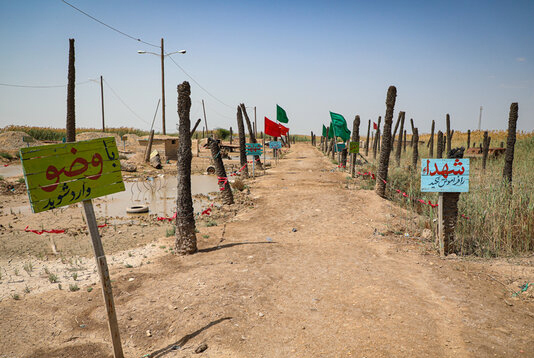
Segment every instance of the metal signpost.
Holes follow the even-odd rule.
[[[282,148],[282,142],[280,141],[270,141],[269,144],[269,148],[273,149],[275,159],[276,163],[278,159],[278,150]]]
[[[93,140],[23,148],[19,149],[27,189],[32,209],[36,213],[76,203],[82,202],[88,227],[92,242],[98,270],[101,282],[115,358],[124,358],[123,354],[106,258],[104,252],[91,199],[125,190],[124,184],[122,180],[118,149],[114,137]]]
[[[255,161],[254,156],[260,156],[263,152],[262,148],[262,144],[258,143],[246,143],[246,155],[249,156],[249,155],[253,156],[253,179],[255,176]]]
[[[469,191],[469,159],[459,158],[455,159],[422,159],[421,164],[421,192],[439,192],[438,205],[438,232],[440,255],[444,255],[449,253],[449,244],[454,238],[454,230],[458,214],[457,209],[457,205],[460,193]]]

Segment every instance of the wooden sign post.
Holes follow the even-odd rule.
[[[460,193],[469,191],[469,159],[422,159],[421,164],[421,192],[439,192],[438,205],[438,234],[440,255],[443,256],[450,253],[450,244],[454,239],[454,231],[456,224],[458,213],[457,205]]]
[[[87,224],[92,241],[95,257],[101,282],[115,358],[124,358],[123,354],[108,268],[91,199],[125,190],[124,184],[122,180],[118,149],[113,136],[94,140],[33,147],[20,149],[20,155],[27,189],[32,209],[36,213],[76,203],[82,202]]]

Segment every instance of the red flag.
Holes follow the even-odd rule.
[[[278,137],[282,136],[280,126],[266,117],[264,119],[265,123],[264,124],[265,134],[274,137]]]
[[[376,130],[378,129],[377,125],[374,121],[373,123],[373,129]]]
[[[286,135],[288,134],[289,128],[286,127],[280,124],[278,124],[279,126],[281,135],[287,136]]]

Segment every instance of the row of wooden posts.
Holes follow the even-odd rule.
[[[395,149],[395,157],[396,167],[400,166],[401,151],[406,152],[407,142],[407,132],[404,128],[405,120],[405,111],[400,111],[392,133],[393,115],[397,92],[395,86],[390,86],[387,92],[385,122],[381,133],[381,117],[378,118],[378,124],[375,132],[371,134],[371,119],[368,123],[367,138],[365,142],[365,157],[369,157],[370,142],[372,142],[373,160],[377,158],[377,150],[380,154],[376,179],[375,190],[378,195],[385,198],[387,185],[389,161],[391,154]],[[440,193],[438,201],[438,236],[441,254],[446,255],[453,252],[452,244],[458,215],[458,202],[460,193],[450,192],[452,193]],[[463,158],[465,148],[452,148],[452,141],[455,131],[451,130],[450,115],[446,114],[446,134],[438,130],[437,135],[436,151],[434,154],[434,141],[435,121],[432,121],[430,138],[427,144],[429,158],[442,158],[445,151],[447,158]],[[516,125],[518,117],[518,103],[512,103],[510,107],[508,126],[508,135],[503,172],[503,179],[508,183],[511,191],[513,161],[516,136]],[[419,132],[412,119],[410,119],[412,134],[410,145],[413,150],[411,168],[416,171],[419,161]],[[333,160],[337,143],[335,138],[328,140],[328,134],[331,128],[326,128],[326,137],[321,136],[319,148]],[[485,170],[491,138],[485,130],[483,142],[481,145],[483,153],[482,166]],[[357,114],[354,119],[351,141],[360,143],[359,131],[360,118]],[[346,167],[347,152],[348,142],[344,149],[339,153],[338,160],[342,168]],[[351,154],[350,166],[351,176],[355,178],[356,166],[356,154]],[[317,146],[315,134],[311,131],[311,144]],[[467,140],[467,148],[470,147],[471,132],[469,129]],[[398,129],[398,133],[396,147],[394,145]]]

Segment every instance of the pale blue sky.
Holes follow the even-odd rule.
[[[232,1],[93,1],[71,0],[72,4],[126,33],[157,45],[164,36],[166,52],[186,49],[188,54],[172,56],[180,65],[223,104],[204,92],[167,58],[165,63],[167,132],[176,132],[176,86],[186,79],[192,83],[192,120],[202,117],[200,101],[205,99],[209,127],[235,127],[236,104],[243,102],[248,106],[257,106],[259,129],[263,128],[263,115],[275,119],[277,103],[287,110],[293,133],[319,132],[321,125],[329,121],[329,111],[340,113],[351,123],[357,113],[364,122],[385,115],[385,95],[389,85],[396,85],[398,93],[395,115],[403,109],[423,132],[429,132],[431,120],[436,120],[438,129],[444,129],[446,113],[450,113],[453,127],[459,130],[477,129],[479,106],[483,106],[483,129],[506,128],[510,102],[519,101],[519,129],[531,131],[534,125],[534,1]],[[76,77],[78,83],[103,75],[105,80],[141,119],[133,115],[108,88],[104,88],[107,126],[148,127],[161,91],[159,57],[137,54],[137,50],[160,51],[114,32],[78,12],[59,0],[0,1],[0,83],[23,85],[59,85],[67,83],[68,38],[76,38]],[[66,114],[66,87],[39,89],[0,86],[0,125],[21,124],[64,127]],[[100,91],[98,83],[90,82],[76,86],[76,121],[80,127],[100,127]],[[159,113],[154,128],[162,130]]]

